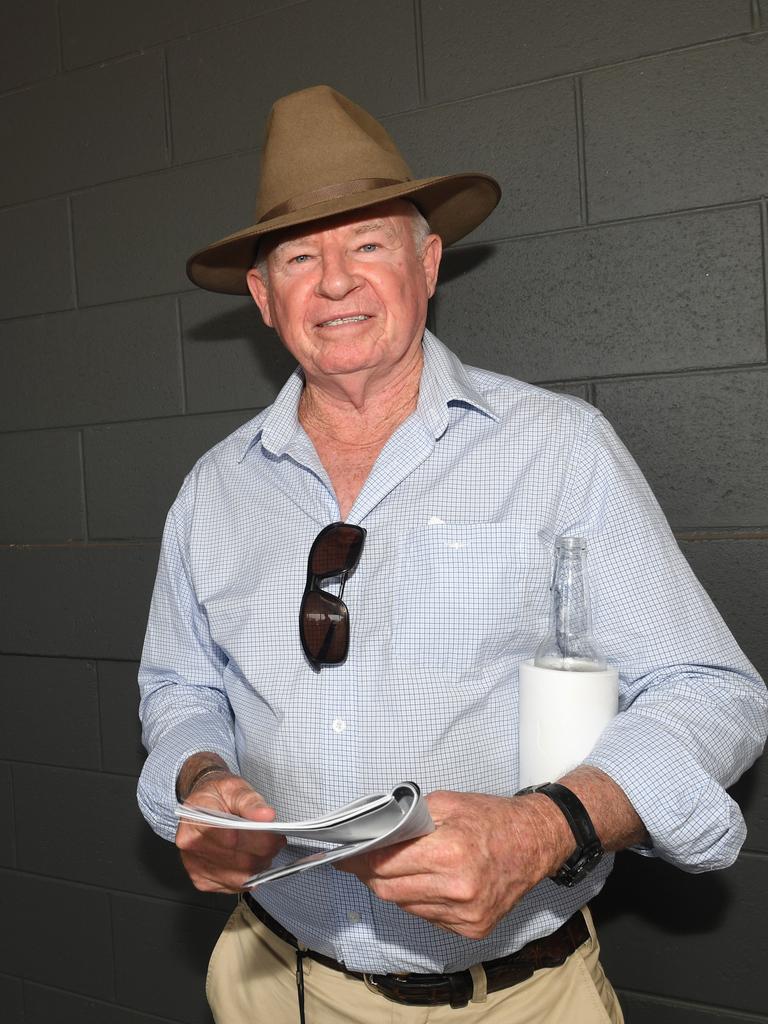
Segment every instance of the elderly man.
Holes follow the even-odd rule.
[[[725,790],[757,756],[766,735],[765,689],[689,571],[643,478],[597,411],[578,401],[464,365],[424,327],[444,245],[463,236],[489,214],[498,199],[498,185],[480,173],[413,180],[390,138],[373,118],[331,89],[321,86],[285,97],[274,106],[265,142],[256,224],[199,252],[188,263],[191,280],[211,290],[249,293],[299,365],[272,406],[209,452],[189,475],[168,517],[141,670],[142,712],[149,755],[138,790],[142,809],[156,832],[176,842],[193,884],[205,891],[238,892],[253,872],[293,856],[274,835],[176,825],[176,798],[261,820],[305,818],[410,777],[423,787],[436,828],[430,835],[273,883],[242,897],[211,958],[207,992],[218,1024],[268,1020],[357,1021],[621,1021],[621,1009],[598,963],[598,946],[586,905],[606,881],[613,851],[631,846],[697,872],[731,864],[744,839],[743,820]],[[545,633],[554,538],[567,532],[588,537],[596,601],[595,630],[621,673],[620,712],[586,762],[542,792],[517,793],[517,667]],[[310,548],[346,585],[345,602],[306,583]]]

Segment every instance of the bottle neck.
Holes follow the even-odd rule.
[[[566,638],[588,636],[591,631],[589,595],[582,550],[566,550],[558,549],[552,587],[552,627],[554,632]]]
[[[597,671],[606,668],[605,659],[591,635],[591,620],[585,561],[585,544],[581,538],[564,537],[556,549],[556,561],[551,589],[551,616],[549,633],[542,641],[536,651],[534,662],[539,667],[570,671]]]

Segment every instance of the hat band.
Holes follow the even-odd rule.
[[[259,224],[286,214],[292,213],[323,202],[341,198],[354,194],[398,184],[402,184],[411,179],[371,178],[361,178],[329,186],[293,197],[288,200],[273,207],[258,219]]]

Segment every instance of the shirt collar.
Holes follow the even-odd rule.
[[[456,356],[428,330],[424,331],[423,343],[424,363],[416,412],[434,438],[439,438],[449,426],[449,406],[461,405],[474,409],[494,420],[500,418],[472,383],[466,368]],[[305,381],[303,371],[297,366],[264,416],[244,438],[238,461],[242,461],[253,443],[260,438],[262,446],[274,456],[281,456],[287,452],[299,431],[303,432],[298,417],[298,408]]]
[[[496,421],[499,417],[473,384],[466,368],[457,357],[429,331],[425,330],[423,343],[424,361],[417,412],[434,438],[439,438],[447,429],[449,422],[449,406],[460,405],[474,409]]]
[[[260,439],[263,447],[276,457],[286,453],[299,432],[303,432],[298,417],[298,408],[305,381],[302,369],[298,365],[281,389],[273,403],[258,420],[244,438],[237,461],[242,462],[252,445]]]

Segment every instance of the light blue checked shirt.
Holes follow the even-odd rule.
[[[152,827],[169,841],[175,835],[174,784],[181,764],[196,751],[216,751],[257,789],[284,819],[305,818],[408,779],[423,788],[512,795],[517,787],[517,669],[547,630],[554,538],[561,533],[587,537],[595,635],[621,673],[620,712],[589,759],[623,787],[647,827],[656,854],[692,871],[731,864],[746,835],[741,813],[724,791],[757,757],[766,735],[766,691],[682,557],[648,485],[602,416],[586,403],[463,364],[427,331],[418,408],[387,442],[347,519],[368,529],[363,555],[344,592],[352,626],[347,662],[315,673],[302,654],[297,621],[311,543],[321,528],[340,517],[331,483],[296,415],[304,380],[297,370],[271,406],[205,455],[187,478],[168,517],[141,666],[142,712],[148,757],[139,785],[139,804]],[[506,954],[555,928],[602,887],[612,862],[607,856],[594,874],[572,891],[543,881],[482,941],[447,933],[376,898],[354,877],[324,867],[264,886],[258,898],[301,942],[362,972],[447,971]],[[308,852],[305,847],[282,850],[277,862]]]

